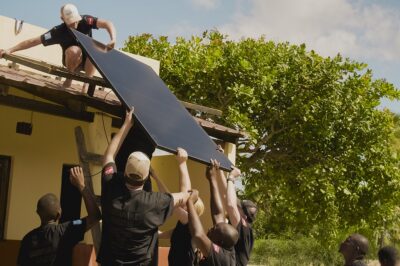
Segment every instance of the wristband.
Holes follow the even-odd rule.
[[[228,177],[227,180],[227,182],[232,181],[230,182],[235,183],[235,179],[230,177]]]

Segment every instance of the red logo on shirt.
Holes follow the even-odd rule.
[[[114,173],[114,170],[112,166],[108,166],[108,167],[104,169],[104,174],[106,175],[110,175]]]
[[[213,248],[216,253],[219,253],[220,249],[221,248],[217,245],[213,244]]]
[[[88,17],[87,19],[87,23],[90,25],[92,25],[94,20],[93,19],[92,17]]]

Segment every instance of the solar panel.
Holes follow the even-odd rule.
[[[232,164],[226,156],[217,150],[217,146],[203,129],[193,118],[190,113],[186,110],[157,74],[149,66],[114,49],[108,50],[105,45],[75,30],[71,30],[86,53],[103,77],[108,81],[116,95],[126,107],[134,106],[135,110],[134,114],[140,127],[142,127],[157,147],[164,150],[175,153],[178,147],[184,148],[188,153],[189,158],[207,164],[209,164],[211,158],[216,159],[221,163],[221,168],[229,171]]]

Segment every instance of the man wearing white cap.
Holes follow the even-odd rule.
[[[75,29],[91,37],[92,37],[92,29],[104,28],[108,31],[111,40],[108,45],[108,47],[113,48],[116,41],[116,31],[112,22],[94,17],[89,15],[80,15],[75,5],[71,4],[67,4],[61,7],[61,18],[63,23],[54,27],[47,32],[39,36],[23,41],[12,47],[6,50],[0,49],[0,58],[2,58],[4,54],[10,54],[14,52],[30,48],[42,44],[45,46],[57,44],[61,46],[63,53],[62,61],[69,71],[77,71],[84,70],[89,77],[94,76],[95,68],[90,60],[86,60],[86,55],[82,51],[75,38],[70,31],[69,28]],[[63,85],[65,87],[70,87],[72,82],[70,79],[66,79]],[[82,91],[83,93],[87,88],[87,84],[85,84]]]
[[[168,217],[172,214],[174,207],[184,206],[191,193],[187,192],[173,193],[149,192],[143,190],[143,185],[149,175],[150,165],[150,160],[143,152],[135,152],[131,153],[127,161],[124,173],[117,173],[115,162],[115,157],[122,143],[127,135],[133,124],[132,116],[133,112],[133,107],[130,112],[127,112],[124,123],[118,132],[113,138],[106,151],[104,157],[102,176],[102,193],[101,200],[103,216],[102,231],[102,241],[97,260],[103,265],[135,265],[146,266],[151,265],[155,250],[155,246],[158,238],[158,227],[163,224]]]

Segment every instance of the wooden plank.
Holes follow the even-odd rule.
[[[199,111],[210,114],[218,116],[222,116],[222,111],[220,110],[208,107],[183,101],[179,101],[184,105],[185,108],[193,110]]]
[[[80,112],[74,112],[65,108],[65,107],[58,105],[51,104],[43,102],[25,98],[13,95],[9,95],[5,96],[0,95],[0,104],[3,105],[33,111],[58,116],[79,120],[87,122],[94,122],[94,113],[84,111]]]
[[[66,91],[58,90],[29,83],[25,82],[20,82],[0,77],[0,84],[4,84],[21,90],[42,98],[56,103],[61,105],[68,106],[70,100],[83,102],[87,106],[94,108],[114,116],[122,117],[126,111],[123,110],[121,105],[115,105],[105,102],[98,98],[88,97],[84,95],[78,95],[70,93]]]
[[[95,195],[93,188],[92,177],[90,170],[89,162],[87,161],[85,157],[86,157],[88,153],[86,147],[84,136],[81,126],[80,128],[79,126],[75,128],[75,133],[76,143],[78,150],[78,154],[80,162],[80,164],[83,170],[85,179],[85,184],[91,192]],[[101,241],[101,234],[100,223],[97,223],[96,225],[91,228],[91,231],[94,245],[96,253],[97,255],[99,250]]]
[[[30,58],[13,54],[8,55],[4,55],[4,58],[15,63],[17,63],[46,73],[84,82],[89,84],[88,95],[93,97],[95,85],[103,87],[111,88],[110,84],[103,79],[98,77],[88,77],[83,74],[70,72],[70,71],[63,67],[58,66],[42,61],[40,61]],[[183,101],[180,101],[186,109],[198,111],[218,116],[222,116],[222,111],[217,109],[204,106]]]
[[[88,77],[84,74],[71,72],[66,68],[54,65],[41,61],[13,54],[5,55],[3,57],[8,60],[43,72],[50,74],[83,82],[103,87],[111,87],[106,81],[101,78],[95,77]]]

